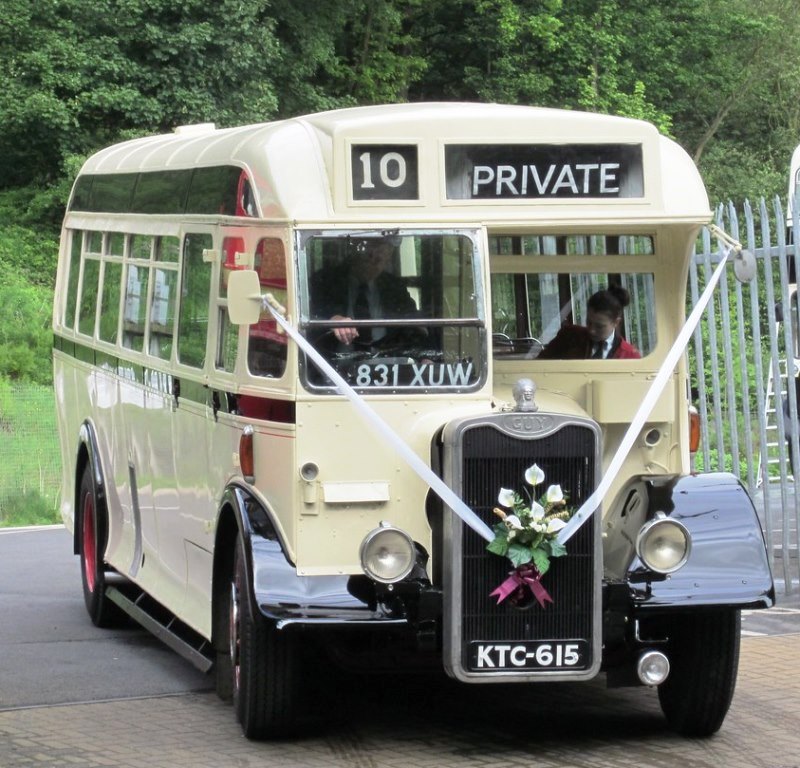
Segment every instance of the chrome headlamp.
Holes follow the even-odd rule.
[[[658,512],[655,518],[644,524],[637,535],[636,544],[636,553],[645,566],[650,570],[660,574],[667,574],[675,572],[685,564],[691,551],[691,536],[687,528],[681,522],[665,516],[663,512]]]
[[[360,547],[360,563],[365,574],[373,580],[387,584],[398,582],[406,577],[414,566],[416,558],[416,550],[412,539],[407,533],[383,521],[379,527],[367,534]]]

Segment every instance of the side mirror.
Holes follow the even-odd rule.
[[[733,260],[733,265],[735,277],[742,283],[746,283],[750,282],[756,277],[757,267],[756,259],[753,253],[745,249],[739,249]]]
[[[227,296],[227,304],[229,319],[233,325],[251,325],[258,322],[262,307],[262,296],[258,273],[253,270],[235,270],[228,275]]]

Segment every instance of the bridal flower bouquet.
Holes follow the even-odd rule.
[[[531,492],[527,492],[528,500],[514,490],[501,488],[498,498],[499,507],[495,507],[494,512],[500,520],[493,528],[495,537],[487,546],[488,551],[508,558],[514,567],[509,576],[491,595],[498,597],[498,604],[510,596],[517,603],[530,591],[542,607],[552,600],[540,581],[550,567],[550,558],[566,555],[566,549],[557,539],[557,535],[572,514],[560,485],[550,485],[537,501]],[[525,482],[534,489],[545,481],[544,472],[536,463],[525,471]]]

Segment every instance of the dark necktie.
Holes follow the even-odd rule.
[[[364,282],[359,285],[355,298],[353,306],[354,319],[370,319],[371,316],[370,311],[368,295],[368,285]],[[362,341],[371,341],[371,330],[366,328],[359,331],[359,336]]]
[[[591,354],[592,359],[603,359],[603,354],[605,347],[605,343],[595,343],[594,348],[592,355]]]

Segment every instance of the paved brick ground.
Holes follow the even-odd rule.
[[[667,731],[653,691],[642,689],[605,690],[597,684],[519,688],[458,686],[444,679],[433,685],[411,678],[371,678],[362,685],[336,688],[325,719],[310,722],[306,736],[288,743],[251,743],[242,737],[231,708],[209,693],[38,708],[0,712],[0,767],[5,768],[108,768],[244,768],[256,766],[340,768],[474,767],[577,768],[800,768],[800,634],[743,638],[739,679],[733,705],[721,732],[710,740],[685,740]]]

